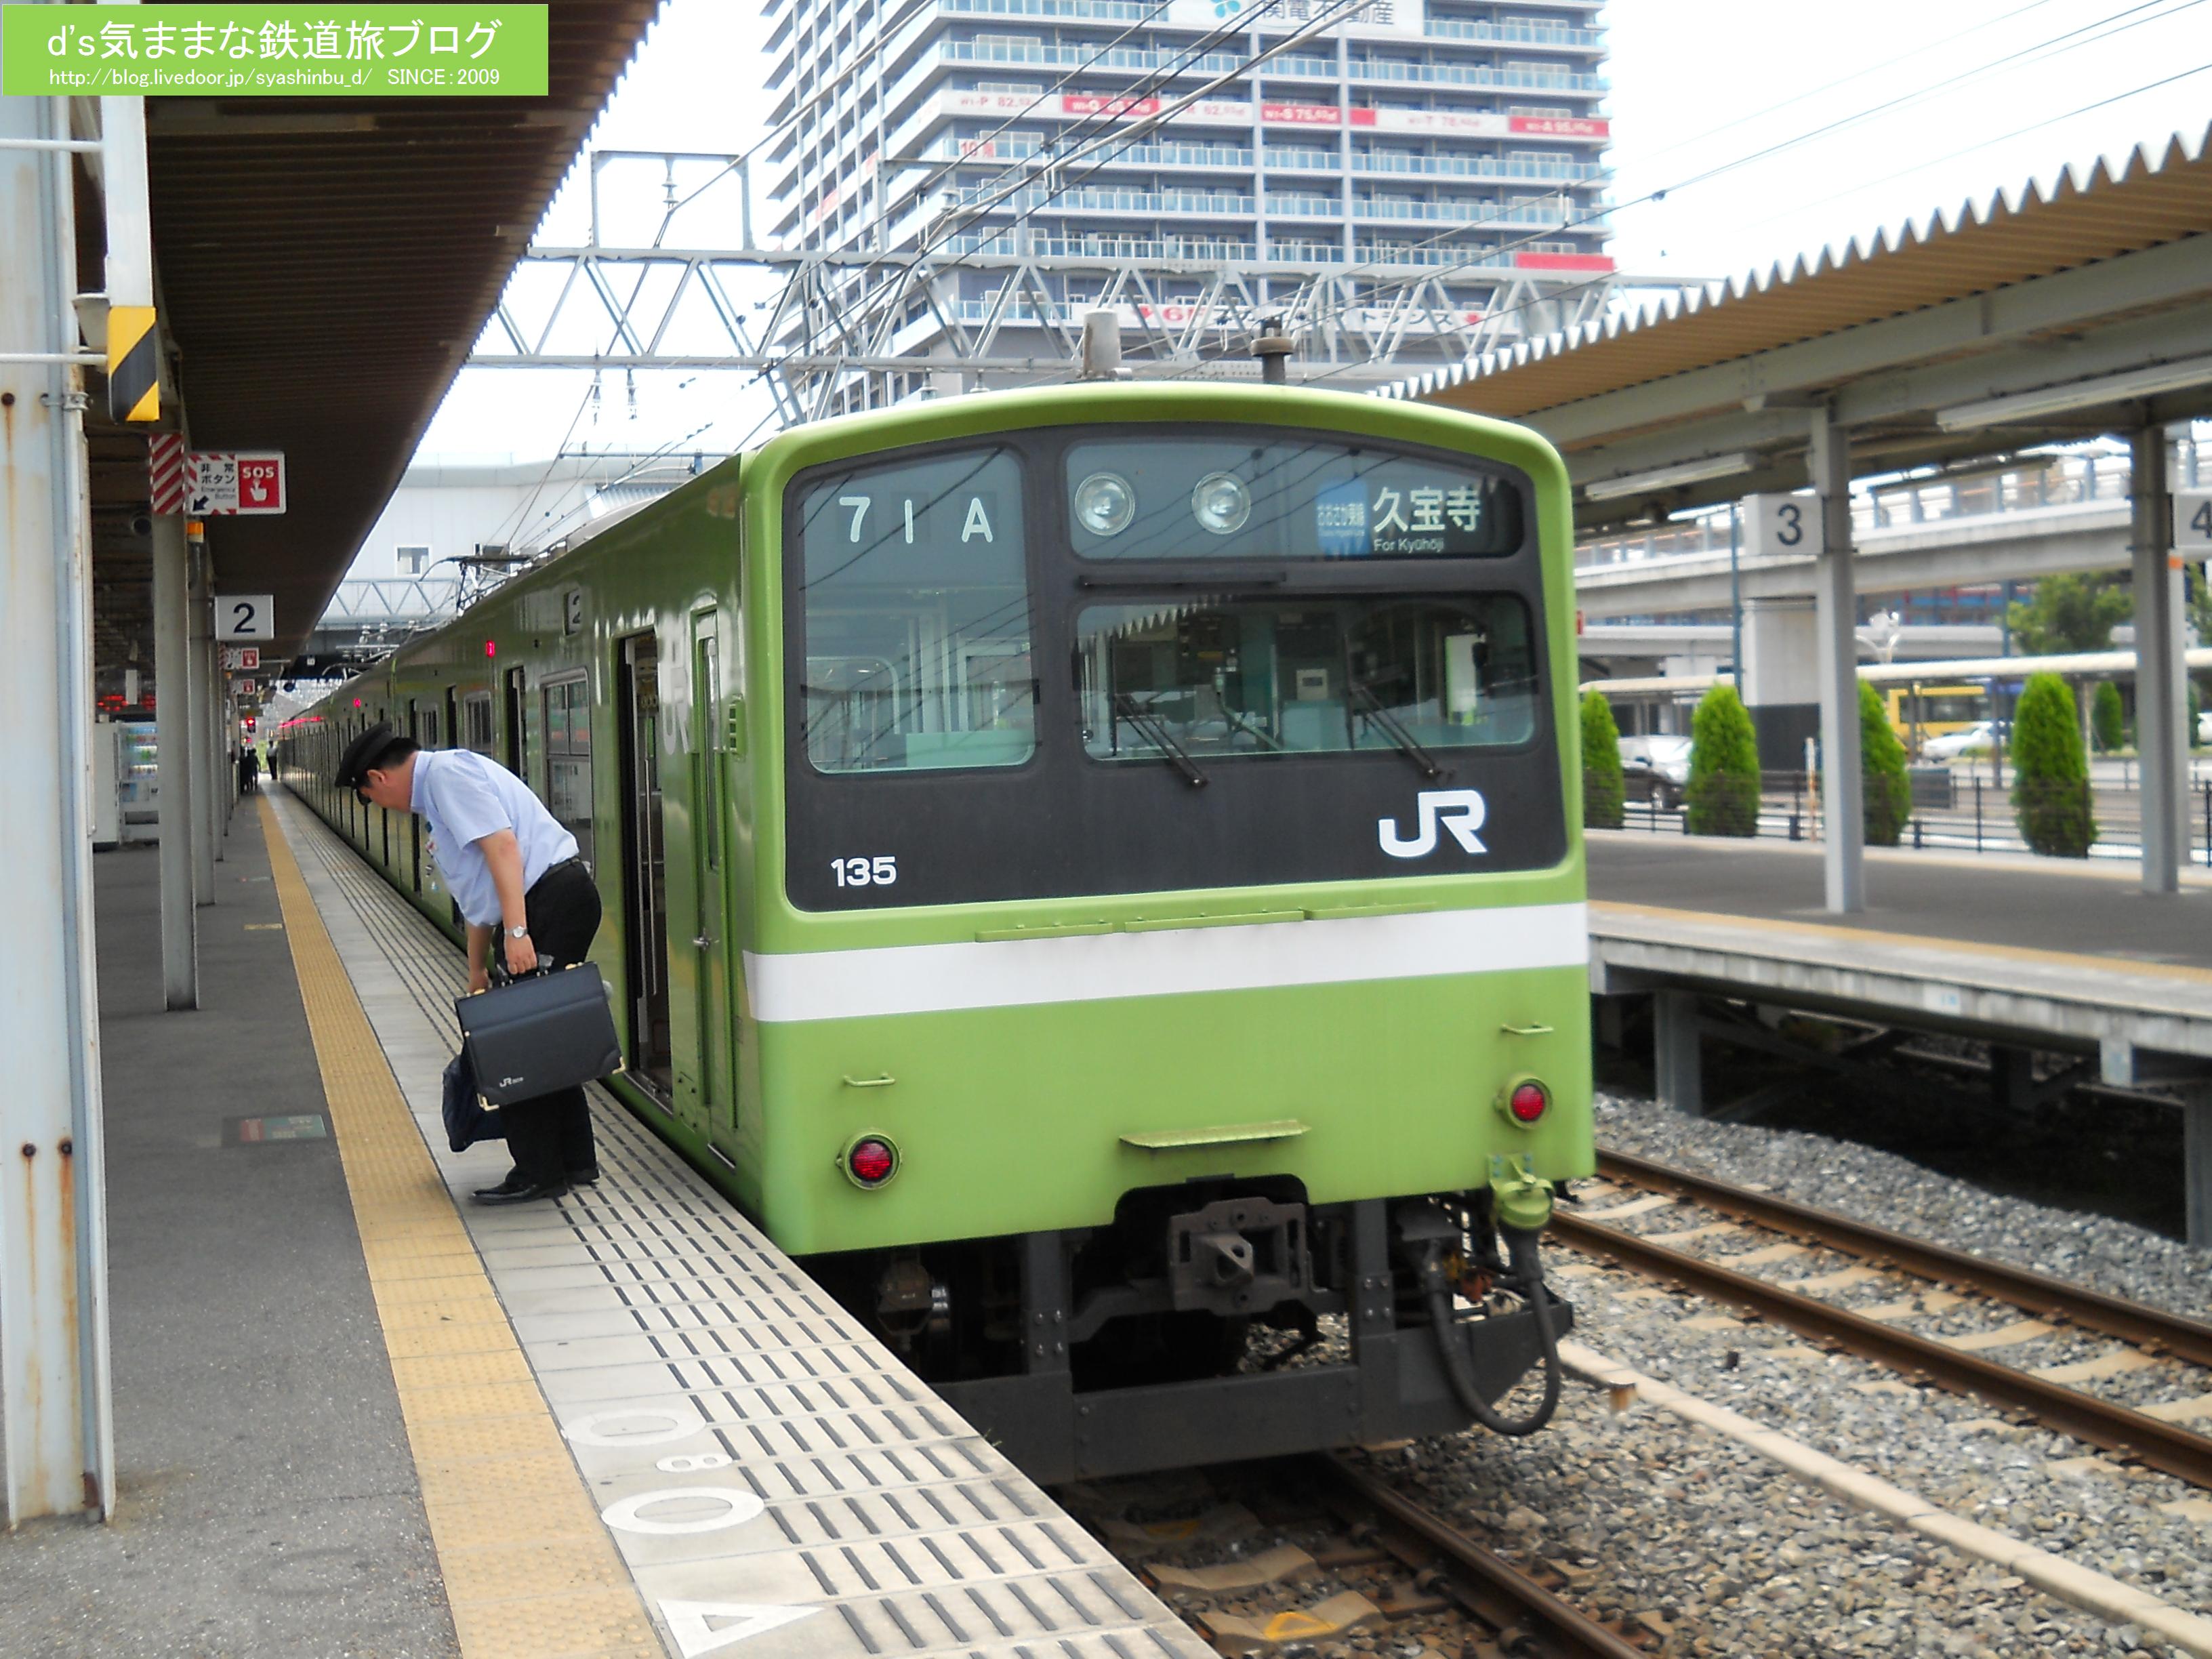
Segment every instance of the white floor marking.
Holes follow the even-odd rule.
[[[602,1510],[601,1519],[611,1528],[652,1535],[683,1535],[719,1530],[753,1519],[766,1512],[764,1501],[750,1492],[712,1486],[664,1489],[634,1495]],[[687,1500],[708,1501],[723,1506],[719,1513],[688,1519],[652,1519],[641,1514],[648,1506]]]
[[[803,1619],[822,1610],[817,1607],[770,1606],[669,1600],[657,1602],[659,1611],[676,1640],[684,1659],[690,1659]],[[738,1621],[720,1629],[714,1628],[709,1620],[732,1620]]]
[[[612,1448],[620,1448],[668,1443],[686,1438],[707,1426],[703,1419],[686,1406],[671,1408],[626,1408],[583,1415],[562,1428],[564,1437],[578,1444]],[[669,1428],[627,1433],[610,1433],[602,1430],[599,1425],[641,1419],[656,1420],[668,1424]]]

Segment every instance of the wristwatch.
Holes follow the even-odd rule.
[[[520,927],[510,927],[505,930],[507,939],[519,940],[528,937],[527,925]]]

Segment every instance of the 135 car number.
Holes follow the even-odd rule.
[[[897,878],[896,860],[892,856],[856,857],[832,859],[832,867],[836,883],[841,887],[887,886],[895,884]]]

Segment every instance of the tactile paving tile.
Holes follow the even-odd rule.
[[[557,1202],[517,1211],[462,1208],[462,1218],[571,1456],[673,1655],[742,1650],[748,1659],[1202,1659],[1210,1650],[1044,1494],[935,1396],[700,1176],[603,1091],[591,1091],[602,1180]],[[326,922],[449,1188],[457,1196],[504,1173],[500,1148],[447,1154],[438,1116],[438,1073],[459,1039],[451,1009],[465,973],[453,946],[364,866],[340,839],[287,799],[279,809]],[[570,1601],[560,1540],[501,1544],[499,1506],[467,1504],[445,1512],[465,1554],[507,1561],[518,1583],[542,1576],[557,1606]],[[477,1350],[465,1338],[412,1336],[394,1363],[471,1378]],[[589,1624],[546,1618],[530,1626],[549,1656],[569,1653]],[[477,1455],[465,1438],[430,1425],[417,1455],[456,1462]],[[501,1442],[542,1483],[545,1468],[518,1414]],[[391,1250],[394,1274],[414,1271],[419,1259]]]

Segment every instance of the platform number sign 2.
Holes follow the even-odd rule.
[[[2212,556],[2212,490],[2178,491],[2174,497],[2174,540],[2176,548],[2185,555],[2200,557]]]
[[[274,639],[273,596],[267,594],[219,595],[215,599],[216,639],[225,641],[263,641]]]

